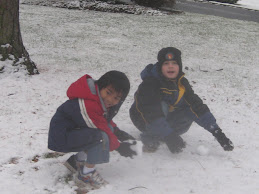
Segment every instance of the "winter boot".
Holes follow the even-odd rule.
[[[155,152],[158,148],[160,144],[161,143],[157,140],[147,141],[143,141],[142,139],[143,146],[142,151],[143,149],[143,152],[151,153]]]
[[[78,161],[76,157],[76,155],[72,155],[64,164],[64,166],[66,166],[72,173],[76,173],[80,167],[81,166],[83,166],[85,162],[83,161]]]
[[[183,148],[187,147],[186,146],[186,144],[181,137],[177,134],[173,132],[169,136],[165,137],[165,139],[164,140],[169,149],[172,153],[177,153],[182,152]]]
[[[75,181],[81,192],[84,191],[86,192],[95,189],[99,189],[99,188],[108,184],[108,182],[104,180],[96,170],[93,171],[86,174],[83,174],[83,170],[84,166],[81,166],[79,170],[78,169],[78,174],[75,178]]]

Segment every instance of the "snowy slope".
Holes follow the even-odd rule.
[[[69,176],[69,171],[61,164],[71,155],[67,154],[56,158],[49,158],[45,155],[51,151],[47,149],[47,139],[49,122],[57,107],[67,99],[66,94],[67,87],[78,78],[87,72],[97,79],[105,72],[114,69],[122,71],[128,75],[131,82],[131,91],[115,121],[119,127],[138,138],[139,133],[129,119],[128,110],[133,100],[133,95],[140,81],[139,72],[149,63],[156,63],[156,54],[162,47],[175,46],[182,50],[184,67],[190,67],[185,72],[194,89],[203,99],[207,103],[217,119],[220,126],[233,142],[235,146],[234,152],[225,152],[208,132],[194,124],[188,133],[184,134],[183,138],[187,143],[186,149],[181,154],[171,154],[164,144],[156,153],[143,155],[134,159],[121,158],[118,153],[112,151],[110,163],[96,166],[103,176],[110,184],[106,187],[89,193],[94,194],[122,194],[126,193],[157,194],[183,194],[187,193],[208,194],[227,194],[231,193],[240,194],[248,193],[253,194],[259,193],[259,169],[258,165],[259,153],[259,134],[258,129],[259,91],[258,87],[259,77],[259,46],[258,42],[259,28],[258,23],[234,20],[211,16],[185,13],[180,15],[162,16],[143,16],[72,10],[34,6],[20,5],[20,20],[24,44],[40,71],[40,75],[26,77],[20,74],[6,75],[0,75],[1,94],[0,117],[0,147],[1,151],[0,164],[0,186],[2,194],[27,193],[59,193],[65,194],[75,193],[76,187]]]

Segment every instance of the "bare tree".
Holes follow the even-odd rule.
[[[31,59],[23,44],[22,38],[20,30],[19,17],[19,0],[0,0],[0,59],[2,62],[0,68],[0,73],[4,73],[6,66],[2,61],[12,61],[12,66],[14,67],[14,71],[18,71],[22,69],[26,69],[29,75],[39,74],[37,68],[35,64]]]

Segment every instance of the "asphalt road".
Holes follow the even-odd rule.
[[[245,8],[235,7],[217,4],[214,4],[206,2],[191,1],[185,0],[177,0],[174,8],[185,12],[189,12],[202,14],[213,15],[227,18],[243,20],[250,21],[258,22],[259,24],[259,11],[246,9]]]

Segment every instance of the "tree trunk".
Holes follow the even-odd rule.
[[[38,74],[37,68],[35,64],[31,59],[23,44],[20,30],[19,17],[19,0],[0,0],[0,57],[3,65],[0,66],[0,73],[4,73],[6,66],[3,61],[11,60],[14,72],[18,71],[22,69],[26,69],[29,75]]]

